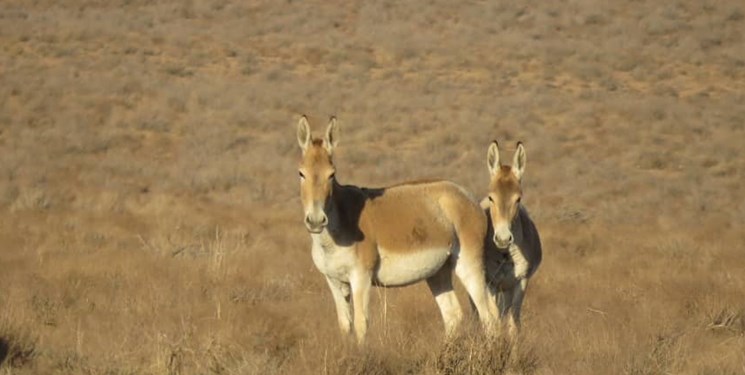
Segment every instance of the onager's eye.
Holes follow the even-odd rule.
[[[491,195],[490,196],[489,194],[488,199],[490,203],[494,203],[494,201]]]
[[[329,180],[334,179],[335,177],[335,172],[330,175],[329,176]]]
[[[519,204],[521,201],[521,197],[518,197],[516,201],[516,204]]]
[[[305,179],[305,176],[303,172],[301,171],[297,172],[299,173],[299,177],[302,179]]]

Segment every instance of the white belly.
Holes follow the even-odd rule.
[[[373,283],[380,286],[402,286],[418,282],[431,276],[441,269],[450,256],[453,249],[446,247],[424,250],[419,250],[408,252],[392,252],[382,248],[378,248],[379,260],[373,275]],[[357,255],[354,247],[344,247],[338,246],[325,236],[321,235],[313,235],[312,256],[314,263],[321,273],[329,277],[349,284],[350,274],[357,264]]]
[[[445,263],[450,255],[450,248],[443,248],[439,249],[420,250],[410,253],[392,253],[379,248],[380,260],[375,275],[375,283],[382,286],[401,286],[411,284],[425,279],[431,276],[439,270]]]

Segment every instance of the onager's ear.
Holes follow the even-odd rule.
[[[299,120],[298,124],[297,133],[297,137],[298,143],[304,154],[311,142],[311,133],[308,121],[304,114]]]
[[[518,142],[513,161],[512,166],[512,171],[520,180],[523,175],[525,170],[526,159],[526,155],[524,147],[522,142]]]
[[[333,154],[333,149],[337,146],[338,142],[339,131],[338,128],[336,118],[332,116],[329,121],[324,141],[324,145],[329,154]]]
[[[487,156],[487,164],[491,177],[498,173],[501,166],[498,144],[496,140],[493,140],[488,149]]]

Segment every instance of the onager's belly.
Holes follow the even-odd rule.
[[[402,286],[418,282],[427,278],[435,274],[445,263],[450,255],[450,248],[439,248],[424,250],[418,250],[404,253],[398,252],[391,252],[379,248],[380,260],[374,276],[374,281],[377,285],[384,286]]]

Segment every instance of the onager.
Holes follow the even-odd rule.
[[[462,319],[462,312],[453,288],[452,277],[453,269],[476,306],[483,325],[490,331],[496,326],[496,301],[490,296],[485,277],[483,239],[486,234],[486,218],[478,204],[459,185],[446,181],[411,182],[384,188],[365,188],[337,183],[332,155],[338,141],[338,128],[335,118],[331,118],[323,139],[312,138],[307,118],[303,115],[298,122],[297,138],[302,152],[299,168],[301,200],[304,212],[304,222],[312,240],[312,258],[319,271],[325,276],[335,302],[339,326],[344,335],[350,334],[353,312],[354,331],[358,343],[363,343],[368,325],[368,304],[371,286],[392,287],[409,285],[425,279],[440,309],[448,337],[455,331]]]
[[[521,202],[522,193],[521,180],[525,170],[526,154],[522,143],[518,142],[511,166],[503,166],[500,161],[498,142],[493,141],[488,150],[487,161],[490,177],[488,197],[481,202],[481,207],[486,211],[488,219],[488,234],[484,241],[486,256],[487,279],[493,295],[499,293],[499,312],[501,321],[509,314],[509,327],[510,335],[515,337],[520,328],[520,313],[529,278],[535,273],[542,260],[542,250],[538,231]]]

